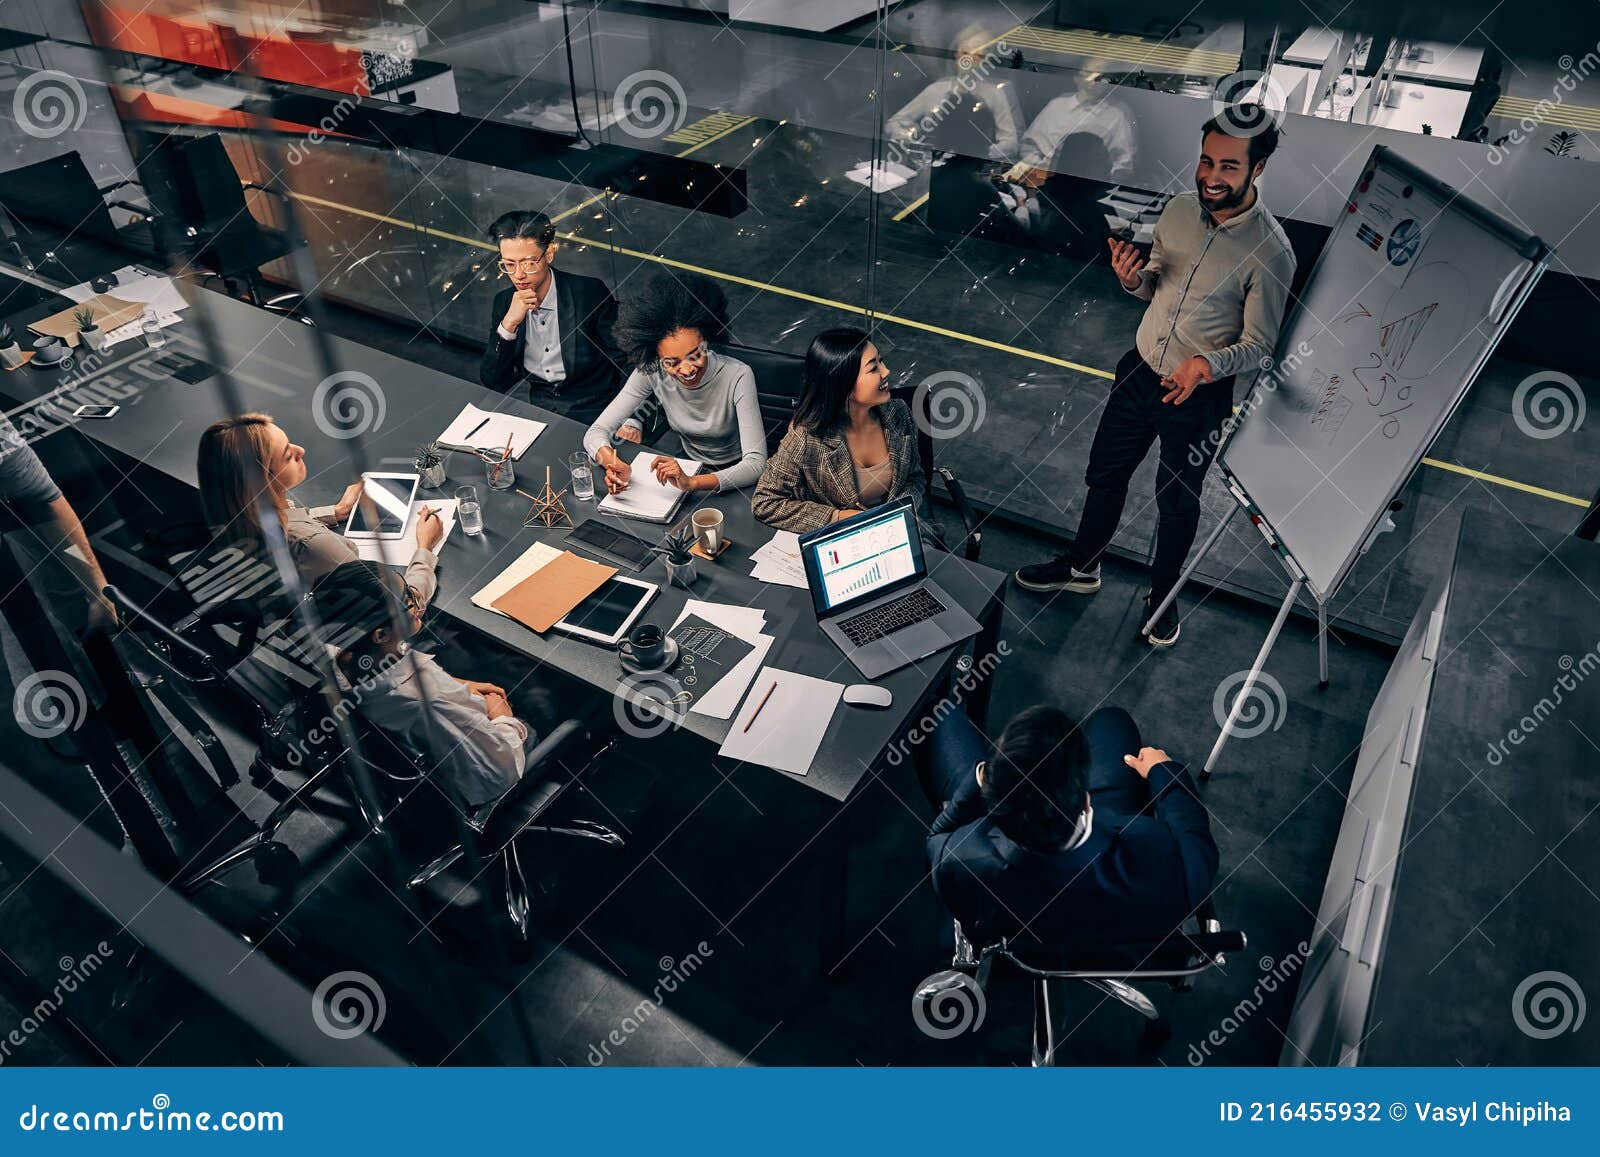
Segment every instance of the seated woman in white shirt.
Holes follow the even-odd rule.
[[[421,624],[421,611],[411,593],[386,566],[359,560],[338,566],[313,587],[312,600],[324,641],[334,652],[343,697],[360,717],[393,742],[406,759],[422,756],[435,785],[445,787],[469,809],[490,803],[515,786],[526,769],[527,752],[537,741],[534,729],[513,711],[505,689],[492,683],[460,679],[448,673],[430,654],[409,648],[409,640]]]
[[[251,412],[218,421],[206,429],[200,441],[197,471],[203,514],[209,526],[225,539],[261,548],[258,501],[275,508],[298,573],[306,583],[313,583],[342,564],[360,559],[355,545],[335,528],[343,525],[361,494],[361,483],[350,484],[335,505],[309,508],[294,501],[289,493],[308,478],[304,452],[268,414]],[[443,523],[431,508],[424,506],[417,511],[417,547],[406,568],[406,584],[414,590],[423,609],[432,601],[436,590],[437,549],[443,537]]]
[[[681,441],[685,457],[702,462],[701,472],[685,475],[676,458],[659,454],[649,463],[659,481],[686,490],[728,491],[756,483],[767,460],[765,432],[753,373],[745,363],[711,348],[725,336],[727,326],[726,299],[714,282],[702,276],[656,272],[620,303],[614,334],[623,357],[635,367],[618,394],[585,433],[584,448],[605,471],[608,491],[619,494],[631,482],[631,468],[612,447],[613,438],[638,441],[633,415],[642,408],[657,408]]]

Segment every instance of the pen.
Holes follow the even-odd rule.
[[[777,680],[774,680],[763,697],[756,710],[750,717],[743,727],[742,732],[748,732],[751,726],[764,708],[777,686]]]
[[[491,419],[486,416],[480,423],[464,436],[462,443],[470,445],[473,437],[487,425],[488,425]]]

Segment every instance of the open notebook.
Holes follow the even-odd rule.
[[[649,465],[661,452],[641,447],[630,464],[632,470],[629,487],[620,494],[607,496],[597,507],[603,512],[656,523],[666,523],[675,516],[687,493],[676,487],[659,483]],[[679,457],[678,461],[685,475],[696,475],[702,468],[702,462]]]
[[[481,450],[495,452],[503,451],[510,439],[513,460],[519,460],[545,428],[546,423],[514,415],[484,410],[468,403],[436,440],[439,445],[447,449],[469,451]]]

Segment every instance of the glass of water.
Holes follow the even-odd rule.
[[[458,503],[457,517],[463,532],[468,536],[476,536],[482,533],[483,523],[477,492],[475,486],[462,486],[455,491],[455,497]]]
[[[587,452],[580,451],[569,455],[568,462],[571,473],[571,487],[574,497],[581,500],[591,500],[594,495],[593,468]]]
[[[167,343],[159,318],[153,310],[146,310],[141,317],[140,325],[142,336],[147,347],[152,349],[164,347]]]

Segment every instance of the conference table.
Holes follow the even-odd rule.
[[[139,340],[112,347],[88,372],[23,369],[0,376],[11,420],[28,435],[68,424],[102,448],[188,487],[196,486],[196,448],[203,429],[236,409],[267,411],[305,451],[309,475],[294,497],[309,505],[333,502],[360,470],[409,471],[416,447],[437,437],[466,404],[537,419],[548,426],[515,465],[519,489],[537,492],[549,467],[557,491],[571,480],[565,459],[581,447],[582,425],[385,352],[322,332],[218,293],[178,283],[190,306],[162,349],[146,349]],[[813,849],[824,865],[823,897],[842,921],[846,825],[828,822],[884,764],[885,753],[920,723],[925,708],[949,688],[952,668],[972,662],[956,694],[980,725],[987,709],[988,675],[997,661],[1006,582],[1003,573],[929,547],[927,565],[940,586],[983,625],[976,641],[928,657],[879,680],[894,696],[889,709],[839,705],[805,776],[722,761],[715,753],[731,722],[688,711],[675,720],[674,738],[695,737],[694,755],[726,776],[754,771],[791,786],[784,798],[815,813],[823,830]],[[526,528],[529,498],[487,488],[484,462],[468,453],[449,453],[446,480],[438,491],[419,491],[419,500],[450,497],[464,483],[476,486],[482,506],[484,533],[469,538],[458,525],[440,551],[439,591],[430,611],[608,696],[627,693],[616,651],[552,631],[542,635],[471,602],[472,596],[537,541],[561,547],[567,529]],[[764,664],[846,684],[863,680],[819,629],[807,590],[753,580],[750,554],[773,537],[751,514],[748,492],[690,494],[679,516],[708,505],[723,512],[729,546],[715,563],[697,562],[698,579],[689,591],[670,586],[659,557],[640,572],[619,572],[661,587],[642,619],[670,628],[689,599],[762,608],[774,642]],[[667,527],[615,518],[568,494],[562,499],[575,525],[596,518],[652,541]],[[231,405],[219,375],[191,384],[170,375],[171,353],[225,370],[235,396]],[[369,418],[344,427],[312,407],[349,391],[348,404],[369,404]],[[109,420],[74,422],[66,417],[81,401],[118,401],[122,411]],[[19,328],[62,307],[60,300],[37,303],[7,319]],[[342,436],[363,425],[364,463],[351,459],[359,440]],[[326,342],[333,365],[321,361],[318,339]],[[824,941],[836,943],[841,929],[824,928]]]

